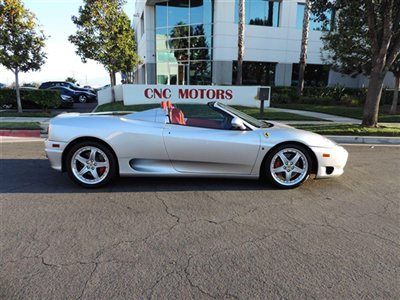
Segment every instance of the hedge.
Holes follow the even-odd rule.
[[[20,89],[20,91],[22,106],[24,108],[40,108],[46,110],[49,108],[55,108],[61,106],[61,99],[59,91],[50,90],[28,89]],[[0,106],[2,107],[5,105],[12,105],[13,108],[17,107],[16,94],[16,89],[0,89]]]
[[[307,104],[330,105],[355,106],[361,106],[365,103],[367,92],[366,88],[348,88],[340,86],[326,87],[305,87],[303,95],[300,99],[297,95],[297,87],[284,87],[278,86],[276,87],[272,87],[271,98],[272,104],[279,104],[302,103]],[[393,95],[393,90],[384,90],[382,94],[381,105],[386,104],[391,104]]]

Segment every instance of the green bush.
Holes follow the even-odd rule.
[[[292,87],[283,87],[279,86],[277,87],[272,87],[271,93],[271,97],[272,103],[283,104],[297,103],[298,102],[298,98],[296,90],[296,88]]]
[[[59,91],[50,90],[28,89],[21,89],[20,91],[22,106],[24,108],[40,108],[46,110],[49,108],[55,108],[61,106],[61,100]],[[12,105],[13,107],[17,107],[16,96],[16,91],[13,89],[0,89],[0,106],[2,107],[5,105]]]
[[[342,96],[339,103],[338,104],[345,106],[361,106],[363,104],[361,99],[355,97],[347,94],[346,94]]]
[[[320,105],[329,105],[352,106],[363,106],[365,102],[367,94],[367,88],[349,88],[341,86],[334,86],[330,87],[305,87],[303,95],[300,99],[297,95],[297,87],[272,87],[271,96],[271,104],[289,104],[302,103]],[[380,105],[390,105],[393,97],[393,90],[388,90],[384,89],[382,95]]]
[[[331,98],[326,96],[316,97],[305,96],[301,97],[299,102],[298,103],[308,104],[319,105],[332,105],[334,104],[334,100]]]
[[[384,89],[382,93],[381,104],[390,105],[392,104],[394,91],[393,89],[391,90]]]

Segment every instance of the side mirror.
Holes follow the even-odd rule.
[[[246,130],[246,127],[241,119],[237,117],[234,117],[231,122],[232,128],[235,129]]]

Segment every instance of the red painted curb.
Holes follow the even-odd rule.
[[[40,137],[40,131],[39,129],[37,130],[0,130],[0,136],[19,137]]]

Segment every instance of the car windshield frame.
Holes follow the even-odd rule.
[[[231,114],[232,114],[238,117],[247,123],[254,127],[258,128],[262,128],[267,126],[268,125],[264,122],[257,119],[230,106],[217,102],[217,107],[219,107]]]

